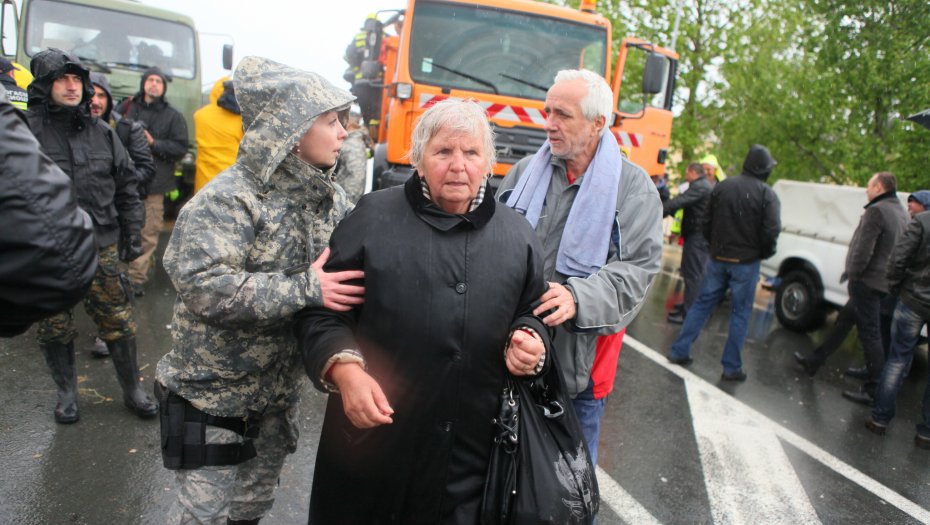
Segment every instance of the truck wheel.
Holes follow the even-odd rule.
[[[822,291],[817,287],[813,278],[806,271],[796,270],[783,277],[776,291],[775,306],[777,318],[784,327],[797,331],[806,331],[821,327],[825,320],[826,311],[822,303]]]

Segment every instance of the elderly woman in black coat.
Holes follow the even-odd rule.
[[[417,170],[405,185],[366,195],[332,233],[327,271],[364,270],[364,305],[345,312],[313,307],[299,314],[295,328],[308,373],[317,388],[330,393],[314,472],[309,524],[477,524],[494,432],[504,374],[535,376],[549,372],[545,356],[550,346],[550,333],[532,310],[546,290],[537,236],[524,218],[485,194],[486,181],[495,160],[493,135],[483,109],[475,102],[445,100],[425,111],[413,134],[410,158]]]

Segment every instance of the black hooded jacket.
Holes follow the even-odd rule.
[[[772,188],[765,183],[776,163],[767,149],[760,145],[752,145],[746,158],[740,175],[723,180],[715,184],[703,217],[703,234],[709,240],[711,258],[721,262],[747,264],[768,258],[775,254],[777,239],[781,229],[780,218],[780,201]]]
[[[90,72],[91,83],[106,91],[108,101],[107,106],[100,118],[111,125],[116,132],[121,143],[127,151],[133,163],[138,180],[137,187],[140,197],[144,199],[146,189],[155,176],[155,166],[150,147],[144,132],[143,126],[139,123],[113,112],[112,91],[106,78],[103,74],[96,72]]]
[[[182,159],[187,152],[189,147],[187,126],[183,116],[180,111],[166,101],[165,96],[167,94],[169,78],[158,68],[150,68],[141,77],[140,90],[132,98],[124,100],[116,106],[116,112],[123,116],[143,124],[154,140],[151,149],[155,164],[155,175],[146,192],[149,196],[169,192],[177,188],[174,176],[175,172],[175,163]],[[151,103],[145,103],[144,88],[146,79],[154,74],[162,78],[165,88],[163,95]]]
[[[31,70],[35,78],[29,87],[29,105],[26,115],[29,126],[44,151],[73,181],[79,204],[93,219],[98,247],[103,248],[117,243],[121,232],[130,235],[139,235],[144,221],[144,209],[137,193],[135,173],[130,159],[113,129],[103,121],[90,115],[88,107],[94,92],[89,77],[89,72],[73,54],[57,49],[50,49],[36,55],[31,62]],[[74,108],[54,104],[51,100],[51,87],[54,81],[66,74],[74,74],[82,78],[84,87],[82,102]]]
[[[0,174],[0,238],[0,336],[9,337],[22,333],[34,322],[66,310],[80,301],[90,286],[97,266],[97,250],[90,218],[78,208],[70,180],[51,160],[39,151],[39,145],[30,132],[23,115],[7,101],[4,89],[0,86]]]

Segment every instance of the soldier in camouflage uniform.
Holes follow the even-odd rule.
[[[370,140],[367,134],[357,129],[348,131],[348,136],[344,141],[335,175],[335,180],[344,190],[348,199],[355,205],[364,193],[366,178],[366,170],[369,154]]]
[[[180,492],[169,518],[169,523],[241,524],[256,523],[273,506],[273,490],[287,454],[295,452],[298,435],[298,401],[306,376],[292,331],[293,315],[306,306],[320,305],[342,311],[361,303],[362,287],[343,285],[341,281],[362,278],[362,272],[323,273],[331,231],[353,206],[332,179],[337,156],[346,133],[337,117],[346,114],[354,97],[318,76],[257,57],[245,57],[235,70],[235,90],[245,130],[236,164],[220,173],[182,209],[165,253],[164,266],[179,294],[174,308],[173,350],[161,359],[157,368],[156,394],[162,402],[162,453],[166,468],[175,469]]]
[[[98,265],[90,291],[84,300],[85,310],[97,325],[99,337],[104,340],[112,358],[123,393],[125,406],[141,417],[155,417],[158,408],[140,386],[136,352],[135,330],[130,303],[131,286],[124,263],[142,255],[141,234],[144,212],[136,187],[137,180],[133,165],[114,130],[104,122],[90,115],[88,107],[94,94],[88,71],[77,57],[71,53],[52,48],[34,56],[30,66],[35,79],[30,85],[27,118],[30,128],[45,152],[72,179],[79,205],[92,218],[98,249]],[[71,310],[38,323],[37,340],[58,387],[58,401],[54,414],[58,423],[75,423],[80,415],[76,397],[77,385],[73,340],[77,337]]]

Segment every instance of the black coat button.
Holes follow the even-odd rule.
[[[461,359],[461,352],[457,351],[454,351],[452,355],[452,361],[460,361]]]
[[[443,424],[443,429],[447,432],[451,431],[452,427],[452,423],[451,422],[447,422]]]
[[[463,283],[458,283],[455,288],[458,293],[463,294],[465,293],[467,288],[465,284]]]

